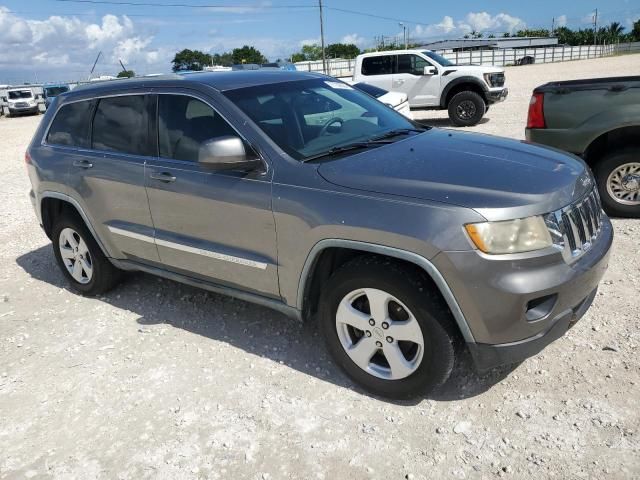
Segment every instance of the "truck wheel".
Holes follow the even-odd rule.
[[[448,111],[449,117],[453,124],[457,126],[472,126],[477,124],[484,115],[486,106],[482,97],[478,94],[472,91],[463,91],[453,96],[450,101],[448,107]]]
[[[119,282],[122,272],[112,265],[106,257],[82,221],[73,215],[64,214],[59,217],[52,230],[52,238],[55,258],[61,270],[73,288],[83,294],[90,295],[98,295],[111,289]]]
[[[594,172],[604,210],[611,216],[640,218],[640,148],[627,148],[610,153],[599,160],[594,167]]]
[[[348,262],[337,270],[326,283],[321,296],[319,319],[319,325],[329,351],[333,358],[349,377],[371,393],[388,398],[405,399],[424,395],[446,381],[454,365],[456,331],[448,308],[420,275],[391,261],[372,256],[362,256]]]

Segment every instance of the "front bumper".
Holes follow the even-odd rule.
[[[491,104],[504,101],[507,98],[509,91],[507,87],[499,89],[492,89],[486,92],[487,103]]]
[[[611,222],[603,215],[601,231],[590,250],[572,264],[566,264],[560,252],[549,254],[524,254],[497,256],[487,256],[476,251],[454,252],[442,252],[432,260],[445,277],[461,309],[473,338],[467,342],[478,369],[485,370],[501,364],[517,362],[537,353],[547,345],[561,336],[585,313],[593,300],[599,283],[607,268],[613,233]]]
[[[9,107],[9,112],[11,115],[20,114],[33,114],[38,112],[38,106],[36,105],[37,106],[21,107]]]

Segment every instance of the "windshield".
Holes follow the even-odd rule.
[[[430,51],[423,51],[422,53],[424,54],[435,61],[442,66],[447,67],[451,66],[455,66],[455,63],[454,63],[442,56],[434,52]]]
[[[47,97],[54,97],[66,92],[70,89],[66,86],[56,86],[54,87],[46,87],[45,89],[45,93]]]
[[[393,130],[414,129],[415,125],[398,113],[369,96],[340,81],[320,78],[316,79],[278,83],[242,88],[223,93],[257,124],[261,130],[281,148],[294,158],[304,160],[356,142],[365,142]]]
[[[357,83],[352,85],[357,89],[362,91],[374,97],[375,98],[379,98],[389,92],[383,89],[369,84],[363,83]]]
[[[27,99],[32,98],[32,92],[28,90],[23,90],[19,91],[9,91],[8,94],[9,99],[15,100],[20,99]]]

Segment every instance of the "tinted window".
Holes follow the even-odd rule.
[[[51,144],[74,146],[88,148],[88,136],[93,102],[89,101],[81,101],[62,106],[56,115],[51,125],[47,138],[47,142]]]
[[[304,159],[329,151],[334,148],[373,139],[392,130],[417,128],[404,117],[363,92],[341,82],[322,79],[312,79],[276,83],[225,91],[224,94],[255,122],[258,127],[285,151],[295,158]],[[329,108],[315,108],[327,105]]]
[[[238,136],[234,129],[216,112],[207,104],[193,97],[178,95],[158,95],[158,111],[159,115],[158,128],[160,157],[191,161],[198,161],[200,147],[204,141],[223,136]]]
[[[356,88],[374,97],[375,98],[379,98],[389,92],[383,89],[369,84],[363,83],[358,83],[353,85],[355,89]]]
[[[424,67],[433,66],[420,56],[408,54],[403,55],[398,55],[397,66],[397,73],[404,73],[416,75],[424,75]]]
[[[364,75],[377,75],[392,74],[393,68],[393,56],[383,56],[367,57],[363,59],[362,64],[361,73]]]
[[[120,152],[137,155],[149,155],[148,126],[145,96],[141,95],[132,95],[100,99],[96,111],[93,122],[92,144],[94,149]]]

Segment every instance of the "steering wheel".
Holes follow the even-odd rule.
[[[344,121],[342,118],[338,117],[333,117],[327,121],[322,127],[319,133],[318,132],[318,137],[326,135],[327,132],[329,127],[335,123],[339,123],[343,125]]]

